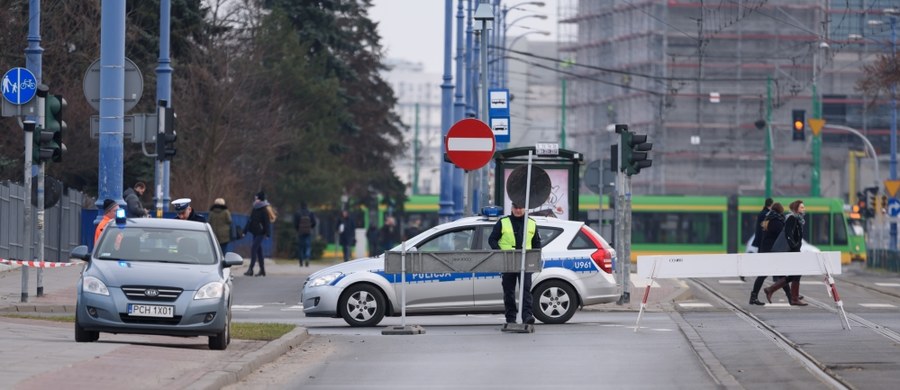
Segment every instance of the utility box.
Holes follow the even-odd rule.
[[[549,156],[545,155],[537,156],[535,147],[521,147],[496,151],[494,155],[495,166],[494,185],[495,191],[494,198],[497,204],[503,206],[504,210],[510,210],[511,204],[506,191],[507,179],[515,168],[527,165],[529,151],[533,153],[532,160],[533,167],[539,167],[547,173],[550,179],[550,194],[546,201],[540,206],[529,210],[529,216],[547,216],[567,220],[574,220],[578,218],[579,205],[578,201],[580,186],[580,170],[584,158],[582,154],[571,150],[559,149],[557,155]]]

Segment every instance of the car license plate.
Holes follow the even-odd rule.
[[[133,304],[128,304],[127,310],[130,316],[155,317],[170,318],[174,318],[174,306],[151,305]]]

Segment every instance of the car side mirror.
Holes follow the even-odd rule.
[[[74,248],[70,253],[70,258],[79,259],[79,260],[88,261],[90,260],[90,253],[86,245],[81,245]]]
[[[243,264],[243,258],[239,254],[232,252],[226,252],[224,260],[224,266],[227,267],[235,266]]]

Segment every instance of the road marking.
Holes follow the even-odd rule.
[[[763,307],[768,308],[789,308],[791,304],[787,303],[768,303]]]
[[[818,280],[808,280],[810,281],[805,280],[801,280],[800,283],[802,285],[823,285],[823,282]]]
[[[728,279],[726,280],[719,280],[718,283],[723,284],[744,284],[745,282],[739,279]]]
[[[861,303],[858,305],[868,308],[885,308],[887,309],[896,308],[896,306],[891,304],[875,303]]]
[[[887,287],[900,287],[900,283],[875,283],[876,286]]]
[[[248,311],[262,307],[264,307],[261,305],[232,305],[232,310],[237,311]]]
[[[281,311],[301,311],[303,310],[303,306],[301,305],[295,305],[286,308],[282,308]]]
[[[704,302],[696,303],[691,303],[688,302],[684,303],[678,303],[679,306],[686,308],[700,308],[713,307],[713,305]]]

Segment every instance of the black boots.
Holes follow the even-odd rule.
[[[749,304],[754,305],[758,305],[763,306],[766,304],[758,300],[758,297],[754,296],[750,298]]]

